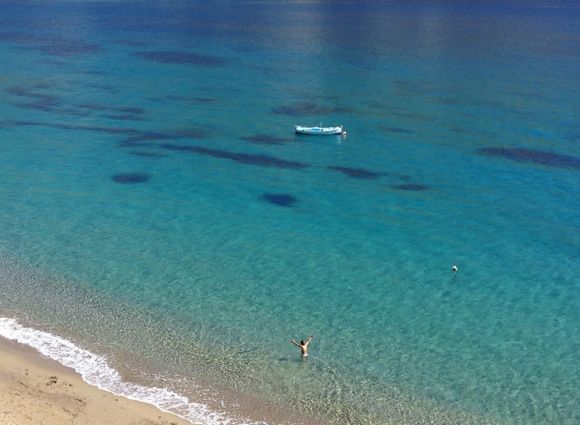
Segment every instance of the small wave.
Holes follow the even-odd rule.
[[[101,389],[130,399],[151,404],[163,411],[177,415],[193,423],[211,425],[225,425],[232,424],[233,420],[221,413],[211,411],[206,405],[192,402],[186,397],[164,388],[154,387],[148,387],[123,381],[119,373],[107,363],[106,358],[79,347],[67,340],[49,333],[20,325],[14,318],[0,318],[0,336],[13,341],[30,346],[46,356],[74,370],[81,375],[84,381]]]

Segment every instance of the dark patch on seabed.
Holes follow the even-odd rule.
[[[149,145],[151,141],[168,140],[191,139],[205,139],[210,133],[207,129],[199,128],[190,128],[186,129],[182,129],[169,132],[143,131],[135,130],[137,131],[122,141],[121,142],[121,147],[132,147]]]
[[[14,43],[19,44],[30,44],[39,42],[43,41],[41,37],[23,33],[5,32],[0,33],[0,42]]]
[[[296,116],[323,115],[334,113],[347,113],[352,112],[352,108],[340,107],[329,107],[323,106],[310,102],[297,102],[292,104],[279,106],[272,109],[273,114]]]
[[[6,93],[19,98],[25,99],[25,103],[16,102],[11,104],[16,107],[26,109],[30,109],[39,110],[47,112],[51,112],[57,108],[60,100],[58,96],[53,95],[40,92],[39,90],[43,90],[49,87],[49,85],[40,83],[42,84],[33,85],[28,87],[18,86],[11,87],[6,89]]]
[[[476,150],[478,154],[486,156],[498,157],[508,159],[513,161],[540,165],[557,168],[580,170],[580,158],[571,156],[548,152],[522,148],[489,147]]]
[[[175,95],[174,95],[165,96],[167,100],[176,101],[180,101],[194,103],[198,103],[205,104],[217,102],[218,98],[206,97],[187,96]]]
[[[209,55],[180,51],[142,51],[134,53],[136,56],[153,62],[165,64],[182,64],[204,66],[209,67],[222,66],[226,64],[225,60],[221,58]]]
[[[149,181],[151,177],[149,174],[141,173],[125,173],[123,174],[119,174],[112,176],[113,181],[123,184],[130,184],[145,183]]]
[[[88,43],[78,40],[67,40],[57,39],[43,45],[34,47],[35,49],[50,55],[62,57],[67,57],[90,54],[97,54],[101,49],[97,44]]]
[[[265,201],[274,205],[286,207],[292,207],[297,203],[297,198],[289,194],[270,193],[266,193],[262,195],[261,199]]]
[[[147,119],[143,116],[146,111],[142,107],[126,106],[112,106],[95,103],[86,103],[84,104],[77,105],[77,108],[88,111],[101,112],[105,114],[100,116],[104,118],[116,120],[131,121],[144,121]]]
[[[102,111],[124,113],[129,114],[140,115],[146,113],[145,109],[140,107],[126,106],[112,106],[96,103],[86,103],[77,105],[79,108],[91,110],[96,111]]]
[[[195,153],[196,154],[234,161],[242,164],[255,165],[265,167],[274,167],[288,169],[301,169],[309,166],[308,165],[300,162],[286,160],[274,157],[268,155],[240,153],[215,149],[211,149],[202,147],[188,146],[167,143],[163,143],[158,145],[164,149],[181,152]]]
[[[44,37],[21,33],[0,33],[0,42],[13,43],[54,56],[63,57],[69,57],[87,54],[94,54],[100,51],[101,47],[97,44],[85,42],[84,40],[61,37]]]
[[[328,166],[327,169],[339,172],[350,177],[360,179],[377,179],[385,175],[385,173],[381,173],[368,170],[360,168],[356,168],[337,166]]]
[[[143,47],[147,46],[147,43],[143,41],[123,39],[121,40],[114,40],[112,43],[123,46],[134,47]]]
[[[258,135],[246,136],[240,137],[240,139],[251,143],[257,144],[276,145],[280,145],[294,140],[295,139],[275,136],[264,134],[256,134]]]
[[[408,184],[402,184],[394,186],[392,186],[396,189],[408,191],[424,191],[429,189],[429,186],[422,184],[410,183],[406,183]]]
[[[19,120],[7,122],[9,125],[16,126],[35,126],[68,130],[88,131],[112,134],[127,134],[140,135],[145,132],[139,130],[127,128],[104,127],[100,126],[91,126],[68,124],[54,123],[50,123],[38,121],[28,121]]]
[[[9,102],[9,104],[16,108],[38,111],[61,115],[68,115],[72,117],[85,117],[90,115],[89,111],[84,111],[79,109],[74,106],[62,106],[62,104],[59,97],[51,95],[43,95],[37,94],[35,98],[30,97],[30,102]]]
[[[101,117],[115,120],[136,121],[144,121],[145,109],[133,106],[113,106],[95,103],[73,104],[67,104],[63,105],[62,98],[53,94],[46,93],[42,91],[53,87],[47,83],[41,83],[28,86],[16,86],[6,89],[6,94],[26,100],[23,102],[10,102],[12,106],[23,109],[27,109],[38,110],[44,112],[75,116],[87,116],[94,112],[102,112]]]
[[[92,126],[34,121],[14,120],[16,121],[6,121],[3,123],[6,127],[29,126],[34,126],[61,129],[64,130],[87,131],[117,135],[125,135],[128,137],[120,143],[122,147],[132,147],[150,145],[147,142],[158,140],[174,140],[188,138],[200,139],[205,137],[209,132],[205,129],[186,129],[176,130],[169,132],[149,131],[130,128],[123,128],[99,126]]]
[[[143,117],[127,114],[112,114],[108,115],[103,115],[103,118],[120,121],[147,121],[147,119]]]
[[[140,151],[131,151],[133,152],[128,152],[129,154],[140,157],[151,158],[158,158],[167,157],[168,155],[163,154],[159,153]]]

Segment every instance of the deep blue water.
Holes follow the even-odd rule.
[[[578,424],[580,236],[580,8],[572,2],[88,2],[0,2],[0,246],[2,265],[0,315],[61,336],[106,357],[128,380],[166,387],[234,417],[256,420],[300,422],[294,411],[333,423],[433,423]],[[345,125],[347,138],[294,136],[293,125],[319,125]],[[301,362],[289,340],[314,333],[309,362]]]

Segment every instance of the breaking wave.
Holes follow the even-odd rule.
[[[232,420],[222,413],[212,411],[204,404],[192,402],[186,397],[164,388],[143,386],[138,384],[123,381],[119,372],[110,366],[105,357],[95,354],[76,345],[67,339],[42,331],[20,325],[14,318],[0,318],[0,336],[13,341],[32,347],[44,355],[74,370],[81,375],[84,381],[101,389],[126,398],[151,404],[163,411],[177,415],[195,424],[216,425],[226,425],[240,422]]]

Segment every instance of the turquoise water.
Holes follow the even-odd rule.
[[[495,6],[452,3],[306,3],[194,2],[163,5],[153,2],[113,3],[55,2],[0,5],[0,247],[3,270],[0,315],[63,337],[104,357],[129,380],[169,388],[237,420],[306,423],[297,411],[319,423],[445,423],[578,424],[580,225],[580,86],[580,10],[570,3]],[[293,136],[294,124],[315,125],[345,125],[347,138]],[[289,340],[314,333],[309,362],[301,362]]]

